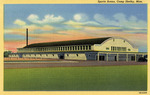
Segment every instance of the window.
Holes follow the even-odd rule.
[[[58,47],[55,47],[55,50],[58,50]]]
[[[69,54],[66,55],[69,56]]]
[[[128,51],[131,51],[131,49],[128,49]]]
[[[111,51],[126,51],[126,47],[119,47],[111,46]],[[107,49],[106,48],[106,50],[107,50]]]
[[[78,51],[79,49],[80,45],[79,47],[78,45]]]
[[[42,51],[42,48],[40,48],[40,51]]]
[[[121,51],[121,47],[118,47],[118,51]]]
[[[81,51],[82,50],[82,46],[80,46]]]
[[[135,61],[135,56],[131,56],[131,61]]]
[[[65,47],[65,50],[67,50],[67,47]]]
[[[78,56],[78,54],[75,55]]]
[[[72,50],[72,47],[70,47],[70,50]]]
[[[124,42],[125,44],[125,39]]]
[[[106,46],[106,50],[109,50],[108,46],[107,48]]]
[[[118,50],[117,49],[117,47],[114,47],[114,51]]]
[[[69,51],[69,46],[68,49]]]
[[[75,46],[75,50],[77,50],[77,46]]]
[[[112,40],[115,41],[115,39]]]
[[[126,51],[126,47],[122,47],[122,51]]]
[[[48,56],[48,54],[45,55]]]
[[[89,46],[89,50],[91,50],[91,46]]]
[[[115,49],[115,47],[113,47],[113,52]]]
[[[85,46],[83,46],[83,50],[85,50]]]
[[[88,50],[88,46],[86,46],[86,50]]]
[[[54,56],[54,54],[51,55]]]

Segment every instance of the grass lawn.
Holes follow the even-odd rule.
[[[40,68],[20,69],[5,69],[4,74],[4,90],[7,91],[75,91],[88,91],[86,90],[95,91],[138,91],[138,90],[142,91],[147,90],[147,65],[129,65],[127,66],[113,66],[93,67],[68,67]]]

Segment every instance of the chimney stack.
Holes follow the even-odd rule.
[[[28,28],[26,28],[26,46],[28,46]]]

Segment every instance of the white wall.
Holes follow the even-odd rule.
[[[138,49],[133,47],[132,46],[129,42],[125,41],[124,43],[124,39],[118,38],[114,38],[114,42],[113,39],[110,39],[105,42],[102,44],[95,44],[94,46],[94,50],[99,51],[111,51],[111,46],[120,47],[127,47],[126,50],[127,48],[127,52],[138,52]],[[110,50],[106,50],[107,46],[109,49]],[[128,51],[128,49],[131,49],[131,51]]]
[[[78,60],[87,60],[86,55],[83,53],[78,53],[80,54],[76,53],[77,54],[72,54],[68,53],[69,56],[67,56],[67,52],[64,56],[66,56],[63,58],[67,59]],[[78,56],[76,55],[78,54],[79,55]]]

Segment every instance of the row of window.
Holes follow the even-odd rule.
[[[76,54],[77,58],[79,55],[80,54]],[[69,54],[66,55],[69,56]],[[90,56],[90,55],[91,54],[87,55]]]
[[[26,49],[28,48],[24,49],[17,49],[20,51],[73,51],[78,50],[76,51],[81,50],[91,50],[91,46],[90,45],[87,45],[83,46],[65,46],[59,47],[55,47],[43,48],[45,47],[41,48],[34,48]]]
[[[123,40],[124,43],[127,41]],[[112,40],[115,41],[115,39]]]
[[[23,54],[23,56],[34,56],[32,55],[37,56],[42,56],[42,54]],[[45,56],[51,55],[49,54],[45,54],[47,55]],[[53,56],[55,55],[53,54],[51,54]]]
[[[126,51],[126,47],[119,47],[111,46],[111,51]]]
[[[32,55],[36,56],[39,55],[37,56],[42,56],[44,54],[22,54],[25,56],[34,56]],[[50,55],[49,53],[48,55],[47,53],[46,56]],[[51,54],[53,57],[54,55],[55,54]],[[76,56],[79,56],[77,53]],[[69,54],[66,55],[69,56]]]

